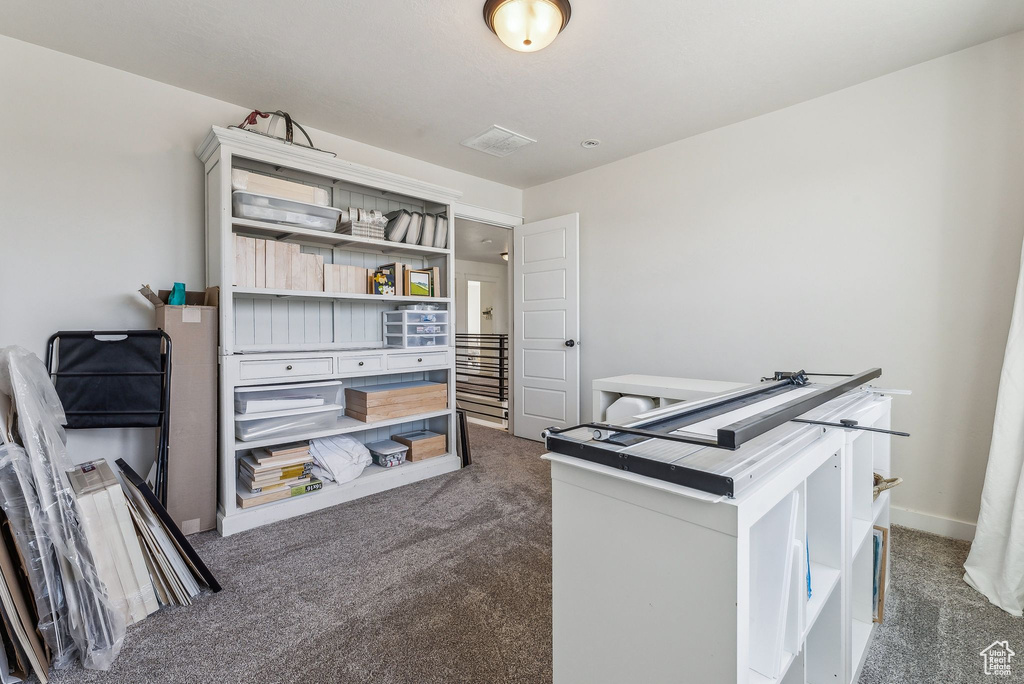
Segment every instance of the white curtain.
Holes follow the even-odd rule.
[[[1024,481],[1021,476],[1024,465],[1024,252],[1000,380],[990,451],[976,535],[965,567],[965,581],[988,598],[994,604],[1014,615],[1021,616],[1024,605]]]

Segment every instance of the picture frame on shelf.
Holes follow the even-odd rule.
[[[370,278],[370,294],[385,296],[402,296],[403,292],[403,264],[396,262],[397,263],[387,264],[377,267]]]
[[[409,296],[421,296],[428,297],[433,295],[434,289],[434,272],[430,269],[410,269],[406,271],[406,290]]]
[[[873,560],[873,622],[882,623],[884,615],[886,572],[888,547],[888,528],[875,525],[872,532]]]

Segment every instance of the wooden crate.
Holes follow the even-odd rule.
[[[365,422],[397,418],[444,409],[448,407],[447,384],[442,382],[415,381],[377,385],[357,388],[346,388],[346,415]]]
[[[417,431],[393,435],[392,440],[410,446],[406,457],[408,461],[418,461],[442,455],[447,453],[446,435],[427,431]]]

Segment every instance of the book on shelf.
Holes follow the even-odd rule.
[[[240,461],[240,465],[252,471],[254,474],[278,471],[295,466],[300,466],[304,464],[312,462],[312,456],[308,453],[290,457],[279,461],[265,462],[260,463],[253,454],[246,454],[241,457]]]
[[[265,447],[258,450],[260,452],[265,454],[269,457],[278,457],[286,455],[295,455],[304,453],[309,451],[309,441],[299,441],[285,444]]]
[[[254,480],[243,474],[239,474],[239,480],[252,492],[267,491],[273,487],[278,487],[282,485],[292,485],[307,482],[311,479],[311,469],[308,469],[293,477],[285,477]]]
[[[282,500],[317,491],[323,488],[322,481],[318,478],[312,478],[307,482],[293,485],[275,491],[258,493],[246,491],[244,484],[237,489],[236,496],[236,502],[239,508],[245,509],[260,505]]]

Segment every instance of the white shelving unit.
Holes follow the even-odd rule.
[[[454,221],[449,221],[448,248],[420,246],[328,232],[232,216],[230,170],[241,169],[325,188],[337,208],[355,207],[389,212],[399,209],[453,215],[452,205],[462,194],[436,185],[339,160],[331,155],[235,129],[214,127],[195,153],[205,166],[207,215],[206,219],[207,285],[221,288],[219,347],[220,362],[219,399],[220,424],[218,529],[223,536],[299,515],[458,469],[462,463],[455,453],[454,348],[448,345],[408,349],[384,349],[383,314],[407,303],[436,303],[453,325],[454,259]],[[322,490],[244,510],[236,506],[237,459],[253,448],[345,433],[367,443],[412,430],[430,430],[448,436],[448,454],[388,469],[369,465],[358,479],[342,484],[325,483]],[[245,442],[235,438],[234,395],[235,387],[312,382],[339,380],[347,387],[416,380],[443,382],[448,385],[449,409],[365,424],[338,411],[334,424],[322,429]],[[300,244],[302,252],[323,256],[324,262],[371,268],[398,260],[419,268],[439,267],[443,297],[386,297],[364,294],[233,287],[235,234]]]
[[[874,632],[872,617],[872,526],[889,527],[889,493],[872,500],[872,473],[890,474],[889,436],[882,433],[791,425],[777,445],[778,465],[735,498],[724,498],[559,454],[546,454],[552,468],[553,598],[554,683],[677,682],[681,681],[750,684],[849,684],[857,682]],[[863,397],[842,412],[865,426],[890,427],[891,398],[865,392]],[[601,391],[663,398],[668,378],[633,379]],[[806,596],[809,564],[811,596]]]

